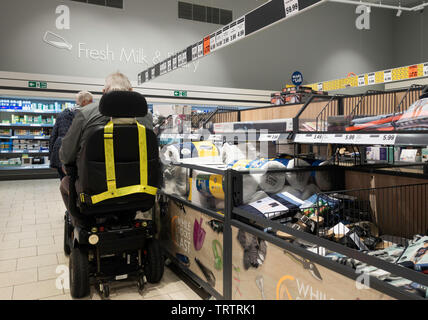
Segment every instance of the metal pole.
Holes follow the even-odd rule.
[[[231,221],[233,206],[233,173],[231,169],[228,169],[225,174],[225,212],[224,217],[223,240],[223,296],[225,300],[232,300],[232,236]]]

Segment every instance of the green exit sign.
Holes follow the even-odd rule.
[[[28,82],[28,87],[31,88],[36,88],[47,89],[47,82],[31,81]]]
[[[187,91],[183,91],[178,90],[174,91],[174,96],[177,97],[181,97],[179,96],[183,97],[187,97]]]

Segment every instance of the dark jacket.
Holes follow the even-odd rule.
[[[110,118],[100,114],[99,109],[99,103],[98,102],[85,106],[84,108],[80,109],[75,112],[75,118],[66,136],[64,137],[60,151],[60,160],[65,165],[74,165],[79,160],[81,149],[88,137],[91,128],[95,126],[107,124],[110,120]],[[153,130],[153,118],[150,112],[144,117],[137,117],[137,121],[148,129]]]
[[[72,124],[74,118],[75,112],[68,109],[66,109],[59,114],[56,120],[50,139],[49,147],[49,151],[50,167],[55,168],[61,168],[62,166],[61,162],[59,158],[59,152],[62,142],[62,140],[66,135],[68,131]]]

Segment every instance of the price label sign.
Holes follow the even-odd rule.
[[[360,75],[362,76],[358,76],[358,86],[365,86],[365,75]]]
[[[285,12],[285,17],[287,17],[291,16],[295,14],[299,11],[299,4],[298,0],[284,0]]]
[[[336,144],[342,143],[344,140],[343,138],[343,134],[324,134],[323,137],[323,143]]]
[[[198,59],[198,45],[196,44],[192,46],[192,60],[194,60]]]
[[[170,72],[172,68],[172,59],[169,59],[167,62],[167,71]]]
[[[166,73],[167,71],[167,66],[166,62],[164,62],[160,64],[160,75],[162,75]]]
[[[216,47],[218,48],[222,47],[223,43],[223,37],[222,30],[216,32]]]
[[[318,143],[322,143],[323,139],[323,134],[297,134],[295,138],[295,142],[300,143],[305,143],[309,144]]]
[[[237,23],[237,39],[241,39],[241,38],[245,37],[245,17],[243,17],[239,19]]]
[[[392,80],[392,70],[388,70],[384,71],[384,82],[391,82]]]
[[[318,91],[322,91],[323,89],[323,83],[318,83],[317,87]]]
[[[355,143],[356,139],[356,135],[354,134],[348,134],[344,135],[344,142],[347,143]]]
[[[188,64],[187,63],[187,52],[185,49],[182,53],[182,65]]]
[[[174,71],[177,67],[177,61],[178,63],[177,55],[173,57],[172,60],[172,68]]]
[[[204,55],[206,55],[210,53],[210,36],[206,36],[208,37],[205,37],[203,41],[203,45]]]
[[[418,65],[415,65],[408,67],[408,78],[414,78],[418,77]]]
[[[200,139],[200,135],[194,134],[190,134],[187,136],[187,139],[192,140],[198,140]],[[186,137],[184,137],[185,138],[186,140]]]
[[[267,142],[276,141],[279,139],[280,135],[281,134],[260,134],[259,141],[266,141],[264,142],[269,141]]]
[[[230,41],[230,26],[225,26],[223,29],[223,45],[227,45]]]
[[[216,35],[215,33],[211,35],[210,36],[210,50],[211,52],[216,50]]]
[[[424,76],[428,76],[428,63],[425,63],[423,66],[423,72]]]
[[[237,34],[236,21],[230,24],[229,35],[230,33],[230,42],[232,42],[236,40],[237,38]]]
[[[375,74],[376,73],[371,73],[369,74],[368,75],[368,85],[374,85],[376,81]]]
[[[364,144],[375,145],[394,145],[396,140],[397,136],[396,134],[374,134],[370,135],[365,135],[364,139],[362,139]]]
[[[222,141],[223,139],[222,135],[210,135],[208,139],[208,140],[213,141]]]
[[[178,54],[177,63],[177,67],[181,67],[182,65],[182,54],[180,53]]]
[[[204,53],[203,46],[203,41],[200,41],[198,44],[197,50],[198,58],[199,58],[203,57]]]
[[[322,143],[323,141],[323,134],[314,134],[313,141],[313,143]]]
[[[397,136],[396,134],[384,134],[382,135],[381,136],[382,144],[395,144],[395,143]]]

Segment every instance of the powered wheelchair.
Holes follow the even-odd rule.
[[[65,215],[64,250],[69,256],[70,293],[73,298],[81,298],[89,295],[92,283],[103,298],[108,298],[110,293],[109,285],[112,280],[137,279],[138,290],[142,291],[146,282],[156,283],[161,280],[164,270],[164,260],[158,240],[155,239],[156,227],[154,219],[156,194],[160,181],[160,169],[157,139],[154,133],[137,122],[135,117],[144,117],[148,112],[147,102],[141,94],[134,92],[110,92],[102,97],[99,106],[100,114],[111,118],[107,125],[99,125],[89,128],[88,137],[83,144],[80,156],[75,165],[65,167],[70,180],[69,191],[68,209]]]

